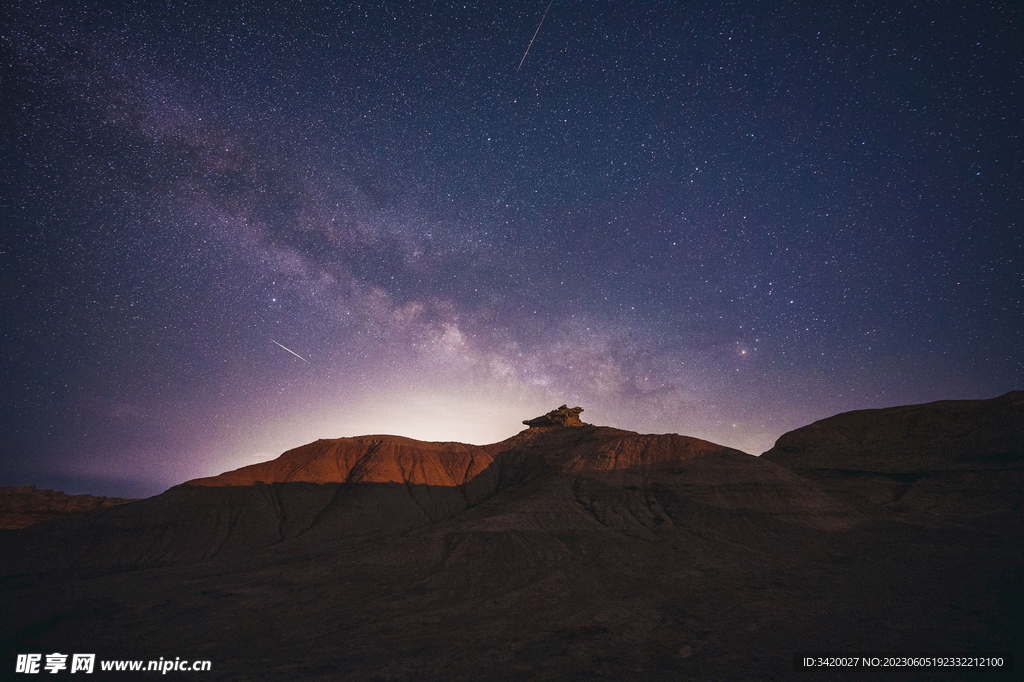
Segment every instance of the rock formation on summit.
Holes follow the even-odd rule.
[[[574,427],[579,427],[588,425],[579,419],[579,414],[585,410],[581,407],[568,408],[565,404],[546,414],[539,417],[523,421],[522,423],[531,427],[553,426]]]

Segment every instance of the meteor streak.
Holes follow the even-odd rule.
[[[276,341],[271,338],[270,340],[277,345],[288,352],[305,362],[309,363],[309,361],[303,357],[293,351],[282,344]]]
[[[542,18],[525,52],[517,69],[518,73],[537,35],[550,8],[553,3],[553,0],[550,0],[549,5],[548,5]]]

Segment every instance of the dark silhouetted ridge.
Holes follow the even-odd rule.
[[[816,481],[841,499],[885,505],[895,510],[924,511],[952,518],[967,518],[1014,512],[1024,500],[1024,391],[1014,391],[993,399],[950,401],[841,413],[785,434],[761,457]]]

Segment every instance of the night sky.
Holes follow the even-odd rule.
[[[1019,7],[1008,0],[958,2],[580,1],[540,0],[457,2],[14,2],[0,8],[0,183],[0,350],[0,481],[100,494],[150,495],[182,481],[262,461],[315,439],[388,432],[428,440],[494,443],[524,428],[520,422],[563,404],[584,406],[583,420],[633,430],[698,436],[759,455],[782,433],[837,412],[943,399],[986,398],[1024,387],[1024,35]]]

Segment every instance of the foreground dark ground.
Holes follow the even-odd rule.
[[[964,671],[794,672],[795,651],[968,652],[1020,652],[1024,607],[1024,392],[990,401],[966,401],[841,415],[787,435],[761,459],[723,448],[677,459],[647,456],[652,438],[601,427],[535,428],[494,448],[489,468],[465,484],[292,482],[225,487],[180,486],[154,498],[0,534],[3,664],[9,673],[17,653],[96,653],[99,659],[209,658],[213,671],[177,676],[214,680],[454,680],[971,679]],[[974,675],[980,679],[1012,679],[1013,673]]]

